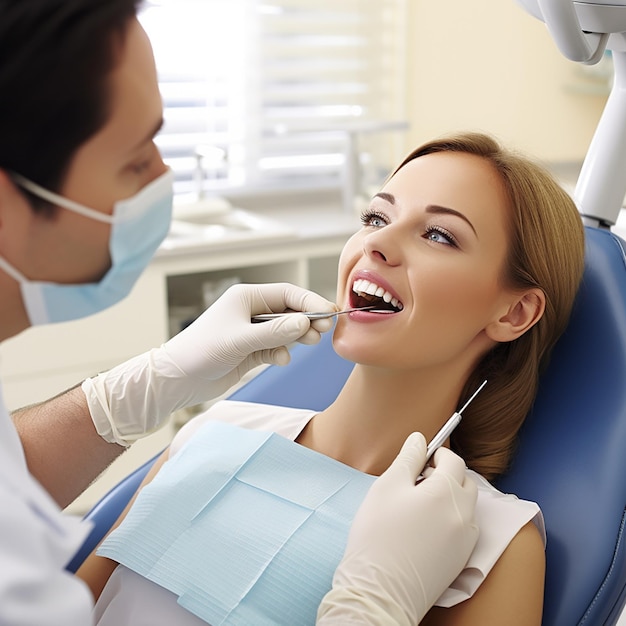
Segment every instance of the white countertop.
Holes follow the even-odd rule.
[[[175,222],[173,226],[174,236],[169,236],[157,252],[154,259],[163,259],[201,253],[218,255],[235,250],[270,249],[278,244],[288,244],[309,243],[319,240],[339,239],[344,241],[359,229],[360,221],[356,211],[350,215],[340,205],[327,204],[323,205],[303,205],[264,210],[257,212],[233,209],[233,213],[241,215],[240,217],[255,228],[226,230],[222,237],[216,236],[209,230],[203,231],[200,224],[196,234],[186,234],[184,228],[177,232]]]

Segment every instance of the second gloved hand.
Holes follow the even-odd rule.
[[[206,401],[223,393],[235,384],[251,369],[262,364],[287,364],[290,358],[286,345],[295,341],[312,344],[319,341],[321,332],[329,330],[334,323],[330,319],[310,321],[303,315],[291,314],[262,324],[251,324],[251,316],[259,313],[291,311],[335,311],[337,306],[314,293],[287,283],[259,285],[236,285],[228,290],[192,324],[160,347],[132,359],[83,383],[82,388],[86,395],[91,415],[98,432],[108,441],[126,445],[159,427],[172,412],[181,408]]]
[[[477,490],[475,483],[466,477],[464,461],[448,449],[440,448],[434,456],[435,468],[427,471],[425,480],[415,484],[426,458],[426,443],[421,433],[415,433],[408,438],[398,456],[388,470],[375,481],[355,517],[344,556],[335,573],[333,586],[319,606],[317,626],[371,625],[377,626],[418,624],[438,598],[462,571],[478,539],[478,529],[474,521]]]

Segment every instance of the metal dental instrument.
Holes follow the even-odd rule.
[[[462,413],[474,399],[487,383],[485,379],[478,388],[459,411],[454,413],[430,442],[427,447],[426,464],[428,464],[428,462],[434,453],[449,437],[453,431],[460,422],[462,417]]]
[[[365,307],[360,307],[350,308],[338,311],[330,312],[302,312],[308,319],[313,320],[329,318],[334,317],[338,315],[355,311],[364,311],[376,309],[376,306],[367,306]],[[267,321],[295,313],[298,313],[295,311],[287,311],[289,312],[275,313],[270,313],[253,315],[251,319],[252,322],[262,322]],[[376,310],[375,313],[392,313],[395,311],[387,310]]]

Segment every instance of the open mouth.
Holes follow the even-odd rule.
[[[353,284],[350,300],[350,307],[356,307],[375,306],[374,312],[378,310],[387,312],[396,313],[402,311],[403,305],[393,294],[376,284],[366,279],[356,279]]]

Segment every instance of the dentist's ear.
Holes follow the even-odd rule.
[[[24,202],[24,199],[11,177],[5,169],[0,168],[0,221],[6,215],[6,211],[15,212],[15,207],[18,202]]]
[[[9,205],[10,189],[12,183],[6,171],[0,168],[0,225],[1,225],[4,212]]]
[[[7,211],[11,210],[13,203],[12,199],[15,192],[12,180],[4,169],[0,168],[0,228],[5,225],[5,223],[8,218]]]
[[[4,251],[7,247],[14,247],[18,240],[23,240],[28,234],[28,228],[35,216],[33,209],[5,169],[0,168],[0,249]]]
[[[522,335],[539,321],[544,313],[546,300],[545,294],[541,289],[533,288],[516,297],[511,303],[506,313],[501,317],[487,326],[486,332],[490,339],[497,342],[511,342]]]

